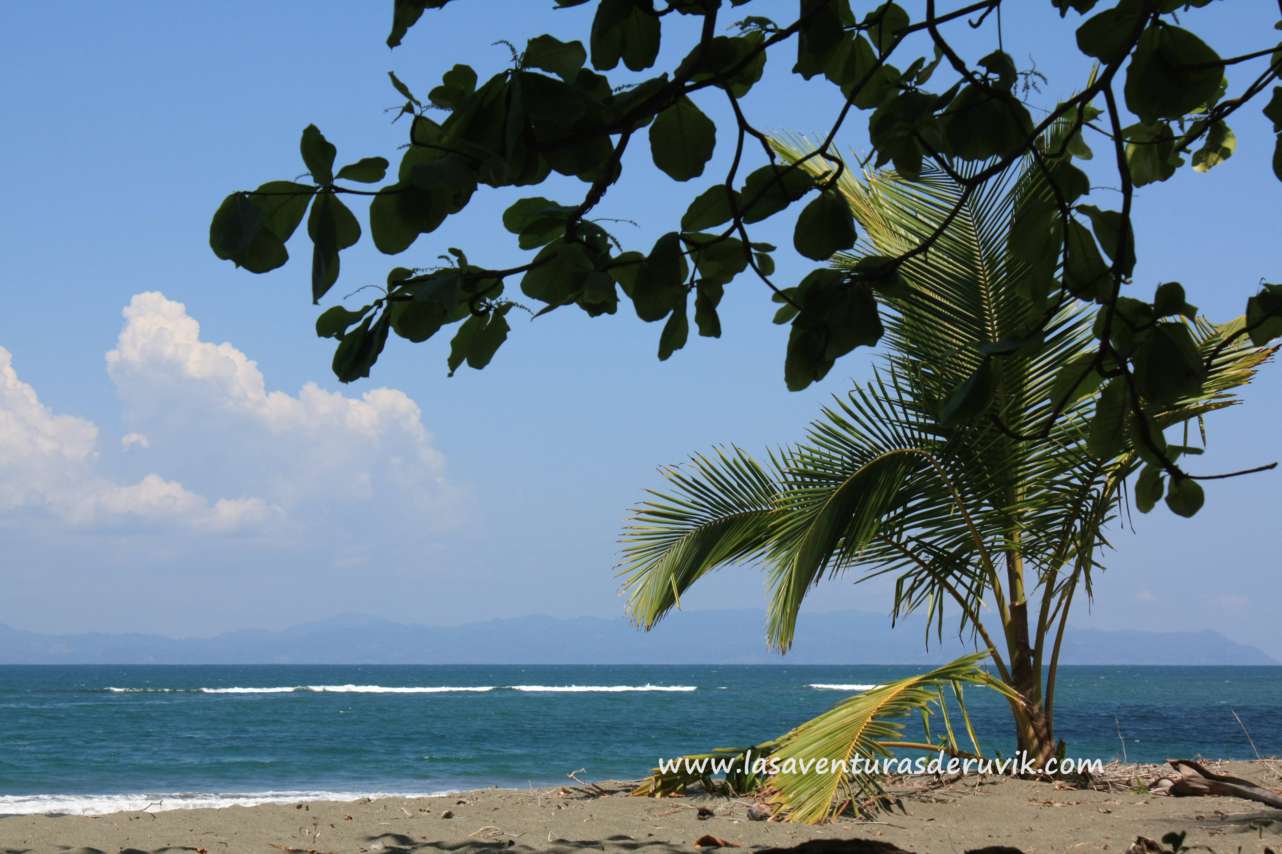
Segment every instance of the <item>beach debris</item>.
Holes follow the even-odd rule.
[[[609,790],[594,782],[582,780],[578,775],[586,772],[586,768],[579,768],[565,775],[570,779],[579,784],[578,786],[563,786],[558,790],[558,794],[563,797],[575,796],[593,799],[611,794]]]
[[[772,809],[766,804],[759,802],[754,802],[748,807],[747,814],[750,821],[764,821],[770,819],[773,813]]]
[[[915,854],[891,843],[879,840],[861,839],[824,839],[810,840],[793,847],[781,848],[774,847],[760,850],[758,854]],[[973,852],[969,851],[965,854],[980,854],[1012,851],[1016,854],[1023,854],[1015,849],[995,848],[991,849],[985,848]]]
[[[699,820],[705,820],[715,816],[717,814],[711,808],[704,806],[699,806],[696,813],[696,818]]]
[[[1169,832],[1162,837],[1162,843],[1170,847],[1165,847],[1157,842],[1144,836],[1137,836],[1135,842],[1126,850],[1125,854],[1175,854],[1189,850],[1184,846],[1185,832]]]
[[[447,810],[442,811],[440,817],[443,819],[449,819],[453,818],[454,814],[452,810]]]
[[[709,834],[704,834],[695,840],[693,844],[695,848],[736,848],[740,846],[728,840]]]
[[[1206,796],[1219,796],[1240,798],[1264,804],[1282,810],[1282,793],[1266,788],[1246,779],[1215,773],[1195,761],[1182,759],[1173,759],[1168,762],[1176,772],[1175,776],[1166,776],[1156,781],[1149,789],[1155,792],[1163,792],[1175,797]]]

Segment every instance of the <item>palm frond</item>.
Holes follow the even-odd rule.
[[[661,470],[671,487],[671,492],[650,491],[651,498],[633,509],[630,524],[622,531],[623,555],[619,571],[628,595],[628,611],[635,622],[649,629],[671,609],[688,587],[712,569],[729,563],[750,561],[763,554],[770,540],[770,521],[775,512],[779,488],[774,478],[746,452],[735,449],[717,449],[712,456],[697,455],[692,458],[689,472],[673,467]]]
[[[880,776],[865,767],[872,760],[887,759],[901,745],[910,715],[926,710],[947,715],[947,705],[941,689],[953,690],[961,682],[991,687],[1009,697],[1012,693],[978,666],[986,653],[965,656],[931,671],[893,682],[848,698],[826,712],[798,726],[775,741],[770,757],[776,770],[766,783],[772,791],[771,802],[790,820],[809,823],[823,821],[851,807],[857,812],[871,811],[884,793]],[[958,755],[962,751],[948,723],[943,737],[932,743],[912,746]],[[863,759],[865,771],[854,768],[855,757]],[[835,768],[840,773],[821,773]],[[961,701],[960,690],[954,694]]]

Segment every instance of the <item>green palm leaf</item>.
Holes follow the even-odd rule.
[[[874,804],[884,792],[880,775],[864,770],[855,773],[851,764],[855,757],[871,760],[889,758],[902,743],[909,715],[930,709],[947,713],[942,689],[968,683],[990,686],[1009,696],[1010,692],[978,666],[984,653],[963,657],[931,671],[881,686],[849,698],[775,740],[771,756],[778,770],[766,783],[772,789],[771,802],[791,820],[806,822],[822,821],[842,812],[848,804],[859,813],[869,801]],[[956,754],[960,752],[949,723],[946,737],[934,744],[912,745]],[[818,773],[824,769],[845,769],[848,773]]]
[[[695,581],[718,566],[737,561],[749,562],[764,553],[770,538],[770,523],[779,489],[774,479],[749,455],[737,448],[727,451],[718,449],[713,456],[696,455],[691,459],[691,472],[671,467],[660,470],[671,486],[670,492],[649,491],[652,497],[632,510],[632,522],[623,531],[624,548],[620,571],[628,598],[628,612],[637,623],[649,629],[679,602],[680,595]]]

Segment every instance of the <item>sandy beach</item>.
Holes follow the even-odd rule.
[[[306,852],[577,851],[673,852],[698,850],[695,842],[708,835],[748,850],[790,849],[811,842],[798,851],[893,852],[965,852],[1003,846],[1025,852],[1128,851],[1139,835],[1156,841],[1170,831],[1186,831],[1185,845],[1218,852],[1261,852],[1282,850],[1282,813],[1242,800],[1214,797],[1176,798],[1147,792],[1141,785],[1098,791],[1005,778],[970,777],[906,796],[906,813],[885,814],[874,821],[845,819],[813,827],[749,819],[747,801],[701,796],[657,800],[627,796],[628,783],[601,784],[605,795],[589,796],[576,787],[525,790],[489,789],[429,798],[389,798],[351,802],[318,802],[248,807],[116,813],[102,816],[0,816],[0,852]],[[1215,764],[1222,771],[1250,778],[1272,788],[1282,786],[1277,763],[1233,762]],[[1152,776],[1154,769],[1135,768],[1138,779]],[[841,844],[819,845],[819,840],[841,840]],[[713,814],[700,819],[700,807]]]

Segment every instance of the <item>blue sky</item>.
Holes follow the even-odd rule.
[[[421,92],[454,62],[472,62],[485,77],[507,62],[507,49],[490,43],[548,30],[568,39],[586,30],[584,9],[554,12],[535,0],[468,0],[426,17],[397,52],[384,48],[389,12],[383,3],[6,3],[0,11],[6,133],[0,139],[8,202],[0,212],[0,283],[0,490],[0,622],[39,631],[132,630],[187,634],[291,624],[356,610],[404,620],[452,622],[529,613],[614,615],[623,612],[613,572],[617,532],[628,506],[657,481],[655,468],[722,441],[756,450],[795,437],[824,400],[867,373],[873,354],[847,356],[816,389],[789,394],[782,383],[783,328],[770,326],[768,293],[746,278],[726,293],[722,340],[696,339],[665,364],[655,360],[659,329],[626,313],[591,321],[570,310],[522,323],[488,369],[445,377],[446,341],[390,345],[370,381],[343,388],[329,374],[330,345],[315,339],[306,263],[256,277],[214,259],[206,244],[209,216],[227,191],[301,173],[297,135],[312,121],[338,146],[340,162],[395,152],[407,129],[382,111],[399,103],[385,76],[390,68]],[[1282,474],[1211,483],[1207,509],[1190,523],[1160,510],[1117,533],[1093,611],[1078,620],[1101,627],[1212,628],[1282,655],[1276,630],[1277,556],[1270,539],[1282,493]],[[1139,292],[1178,279],[1211,318],[1235,316],[1262,278],[1276,278],[1279,183],[1270,176],[1271,132],[1255,108],[1235,120],[1238,153],[1208,176],[1189,171],[1138,194]],[[449,245],[495,267],[523,258],[496,217],[518,194],[492,192],[395,262],[366,244],[345,254],[336,297],[381,279],[396,262],[427,264]],[[1276,459],[1282,383],[1275,365],[1249,390],[1249,406],[1212,419],[1207,469],[1226,470]],[[1006,13],[1006,45],[1023,67],[1031,51],[1050,82],[1038,99],[1047,105],[1081,85],[1087,69],[1067,47],[1072,34],[1043,3],[1020,3]],[[678,187],[650,166],[644,146],[633,146],[627,177],[598,211],[639,223],[618,228],[625,243],[647,248],[701,183]],[[833,93],[795,84],[779,59],[748,102],[766,129],[821,132],[833,111]],[[1209,36],[1224,56],[1270,44],[1269,2],[1238,0]],[[723,573],[686,599],[687,608],[759,605],[760,577],[745,569]],[[837,582],[812,607],[886,610],[886,588]],[[778,243],[781,282],[808,269],[789,250],[792,221],[786,214],[759,234]],[[993,48],[994,33],[960,27],[958,35],[972,60]],[[665,56],[683,54],[691,33],[665,29]],[[843,146],[862,148],[864,119],[856,116],[843,135]],[[551,193],[572,200],[582,189],[566,180]],[[724,138],[711,171],[729,156]]]

